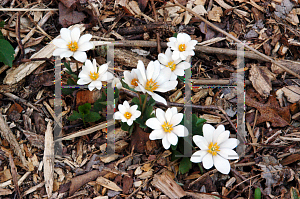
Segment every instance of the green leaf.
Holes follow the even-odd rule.
[[[14,53],[15,55],[14,49],[10,43],[4,39],[0,39],[0,61],[7,65],[10,65],[8,66],[12,67],[12,63],[14,59]]]
[[[101,119],[101,115],[100,117],[99,113],[94,112],[90,112],[90,113],[84,116],[86,122],[93,122],[97,121]]]
[[[69,117],[68,118],[69,121],[73,121],[81,118],[83,116],[81,114],[76,111],[73,111],[73,114]]]
[[[176,157],[178,156],[182,156],[182,155],[179,151],[176,150],[172,151],[171,160],[172,161],[174,161],[180,158],[182,157]],[[173,145],[170,146],[173,147]]]
[[[256,188],[254,194],[254,199],[261,199],[261,192],[260,188]]]
[[[129,128],[128,132],[129,134],[130,137],[132,133],[134,128],[134,125],[131,125]]]
[[[132,91],[136,92],[136,90],[128,86],[125,82],[121,80],[122,87]]]
[[[0,27],[2,27],[3,28],[5,24],[5,22],[4,21],[0,21]]]
[[[294,187],[291,187],[290,191],[291,195],[291,199],[299,199],[299,194],[298,190]]]
[[[190,158],[186,157],[184,157],[181,161],[179,167],[179,172],[182,174],[184,174],[188,172],[192,167],[192,161],[191,163]]]
[[[76,89],[77,88],[62,88],[62,90],[63,94],[68,95],[72,94]],[[77,85],[77,84],[72,78],[68,78],[67,83],[67,85],[72,86],[73,85]]]
[[[178,76],[178,78],[181,82],[185,82],[185,77],[183,76]]]
[[[102,92],[101,98],[97,100],[94,104],[93,110],[96,112],[102,112],[104,108],[105,109],[107,105],[106,97],[107,98],[105,94],[105,92]]]
[[[86,104],[79,106],[78,109],[79,113],[83,114],[81,115],[86,115],[90,113],[91,105],[90,103],[86,103]]]

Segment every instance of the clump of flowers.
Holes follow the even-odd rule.
[[[115,88],[115,99],[119,94],[118,89],[126,88],[137,93],[138,97],[134,97],[130,103],[126,100],[121,104],[118,105],[118,110],[114,114],[114,120],[121,120],[121,128],[126,131],[132,133],[134,129],[138,127],[149,133],[149,140],[162,140],[162,146],[166,149],[170,149],[176,154],[182,154],[182,144],[187,143],[194,147],[193,143],[185,138],[189,135],[193,135],[193,141],[201,150],[194,152],[192,156],[182,158],[179,167],[179,173],[187,173],[192,166],[191,162],[198,163],[202,163],[205,169],[209,169],[213,166],[223,174],[228,174],[230,171],[230,165],[228,160],[238,159],[238,154],[233,150],[239,143],[237,139],[229,138],[230,133],[223,125],[219,125],[216,129],[212,126],[208,124],[204,124],[205,120],[193,114],[191,119],[185,120],[192,126],[192,130],[189,131],[183,124],[184,115],[174,107],[163,110],[159,108],[154,109],[155,102],[159,102],[168,106],[167,100],[158,93],[166,93],[174,89],[178,84],[177,78],[184,75],[184,70],[188,69],[192,65],[186,60],[195,54],[194,51],[197,41],[191,39],[189,35],[185,33],[178,33],[176,37],[169,38],[168,47],[165,52],[158,55],[158,60],[150,61],[146,69],[143,61],[138,61],[137,68],[130,71],[124,71],[124,80],[114,77],[112,73],[108,72],[108,63],[98,66],[94,58],[92,63],[87,57],[85,51],[92,49],[93,45],[90,41],[93,35],[87,34],[80,37],[80,31],[78,27],[71,30],[63,28],[61,31],[61,39],[57,39],[53,40],[53,44],[58,47],[53,53],[54,56],[67,57],[73,56],[77,61],[84,62],[81,71],[76,78],[77,84],[84,85],[88,84],[88,89],[91,91],[95,89],[102,89],[103,81],[112,81],[112,87]],[[99,113],[107,106],[106,97],[106,91],[113,88],[107,87],[102,94],[101,99],[97,100],[93,107],[89,104],[80,107],[78,112],[74,111],[73,115],[69,117],[69,120],[76,120],[80,118],[84,121],[96,121],[101,117]],[[69,74],[74,75],[68,65]]]

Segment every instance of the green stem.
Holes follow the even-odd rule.
[[[142,100],[141,95],[142,94],[138,93],[140,104],[141,106],[142,104]]]
[[[76,61],[76,72],[77,78],[79,75],[79,65],[77,59]]]
[[[149,93],[146,93],[145,98],[142,109],[142,114],[144,114],[144,112],[147,100],[148,94]]]
[[[201,173],[202,175],[204,173],[203,169],[200,163],[197,163]]]

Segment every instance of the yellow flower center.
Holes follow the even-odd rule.
[[[180,44],[178,48],[180,52],[182,52],[186,50],[186,45],[184,44]]]
[[[167,67],[168,67],[172,70],[170,71],[174,71],[176,68],[176,63],[175,65],[174,61],[170,61],[169,63],[168,61]]]
[[[131,113],[127,112],[124,114],[124,116],[126,119],[130,119],[132,115]]]
[[[134,77],[131,81],[131,85],[137,87],[138,85],[137,81],[139,81],[135,78]]]
[[[74,52],[78,49],[78,45],[76,41],[72,42],[72,41],[67,45],[69,49],[73,52]]]
[[[162,125],[164,131],[169,133],[173,130],[172,125],[167,122],[163,122],[165,123]]]
[[[158,87],[160,85],[157,85],[157,82],[153,81],[152,78],[149,80],[147,80],[146,84],[145,89],[151,92],[155,91]]]
[[[91,71],[89,76],[93,81],[94,79],[94,81],[98,79],[99,75],[98,73],[94,72],[93,74]]]
[[[220,146],[217,145],[217,143],[210,142],[209,147],[208,145],[209,150],[208,148],[208,153],[211,153],[213,155],[211,156],[216,156],[218,151],[221,151],[219,150]]]

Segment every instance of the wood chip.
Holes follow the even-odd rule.
[[[113,182],[103,177],[98,177],[96,181],[96,183],[102,186],[115,191],[122,191],[122,189]]]

